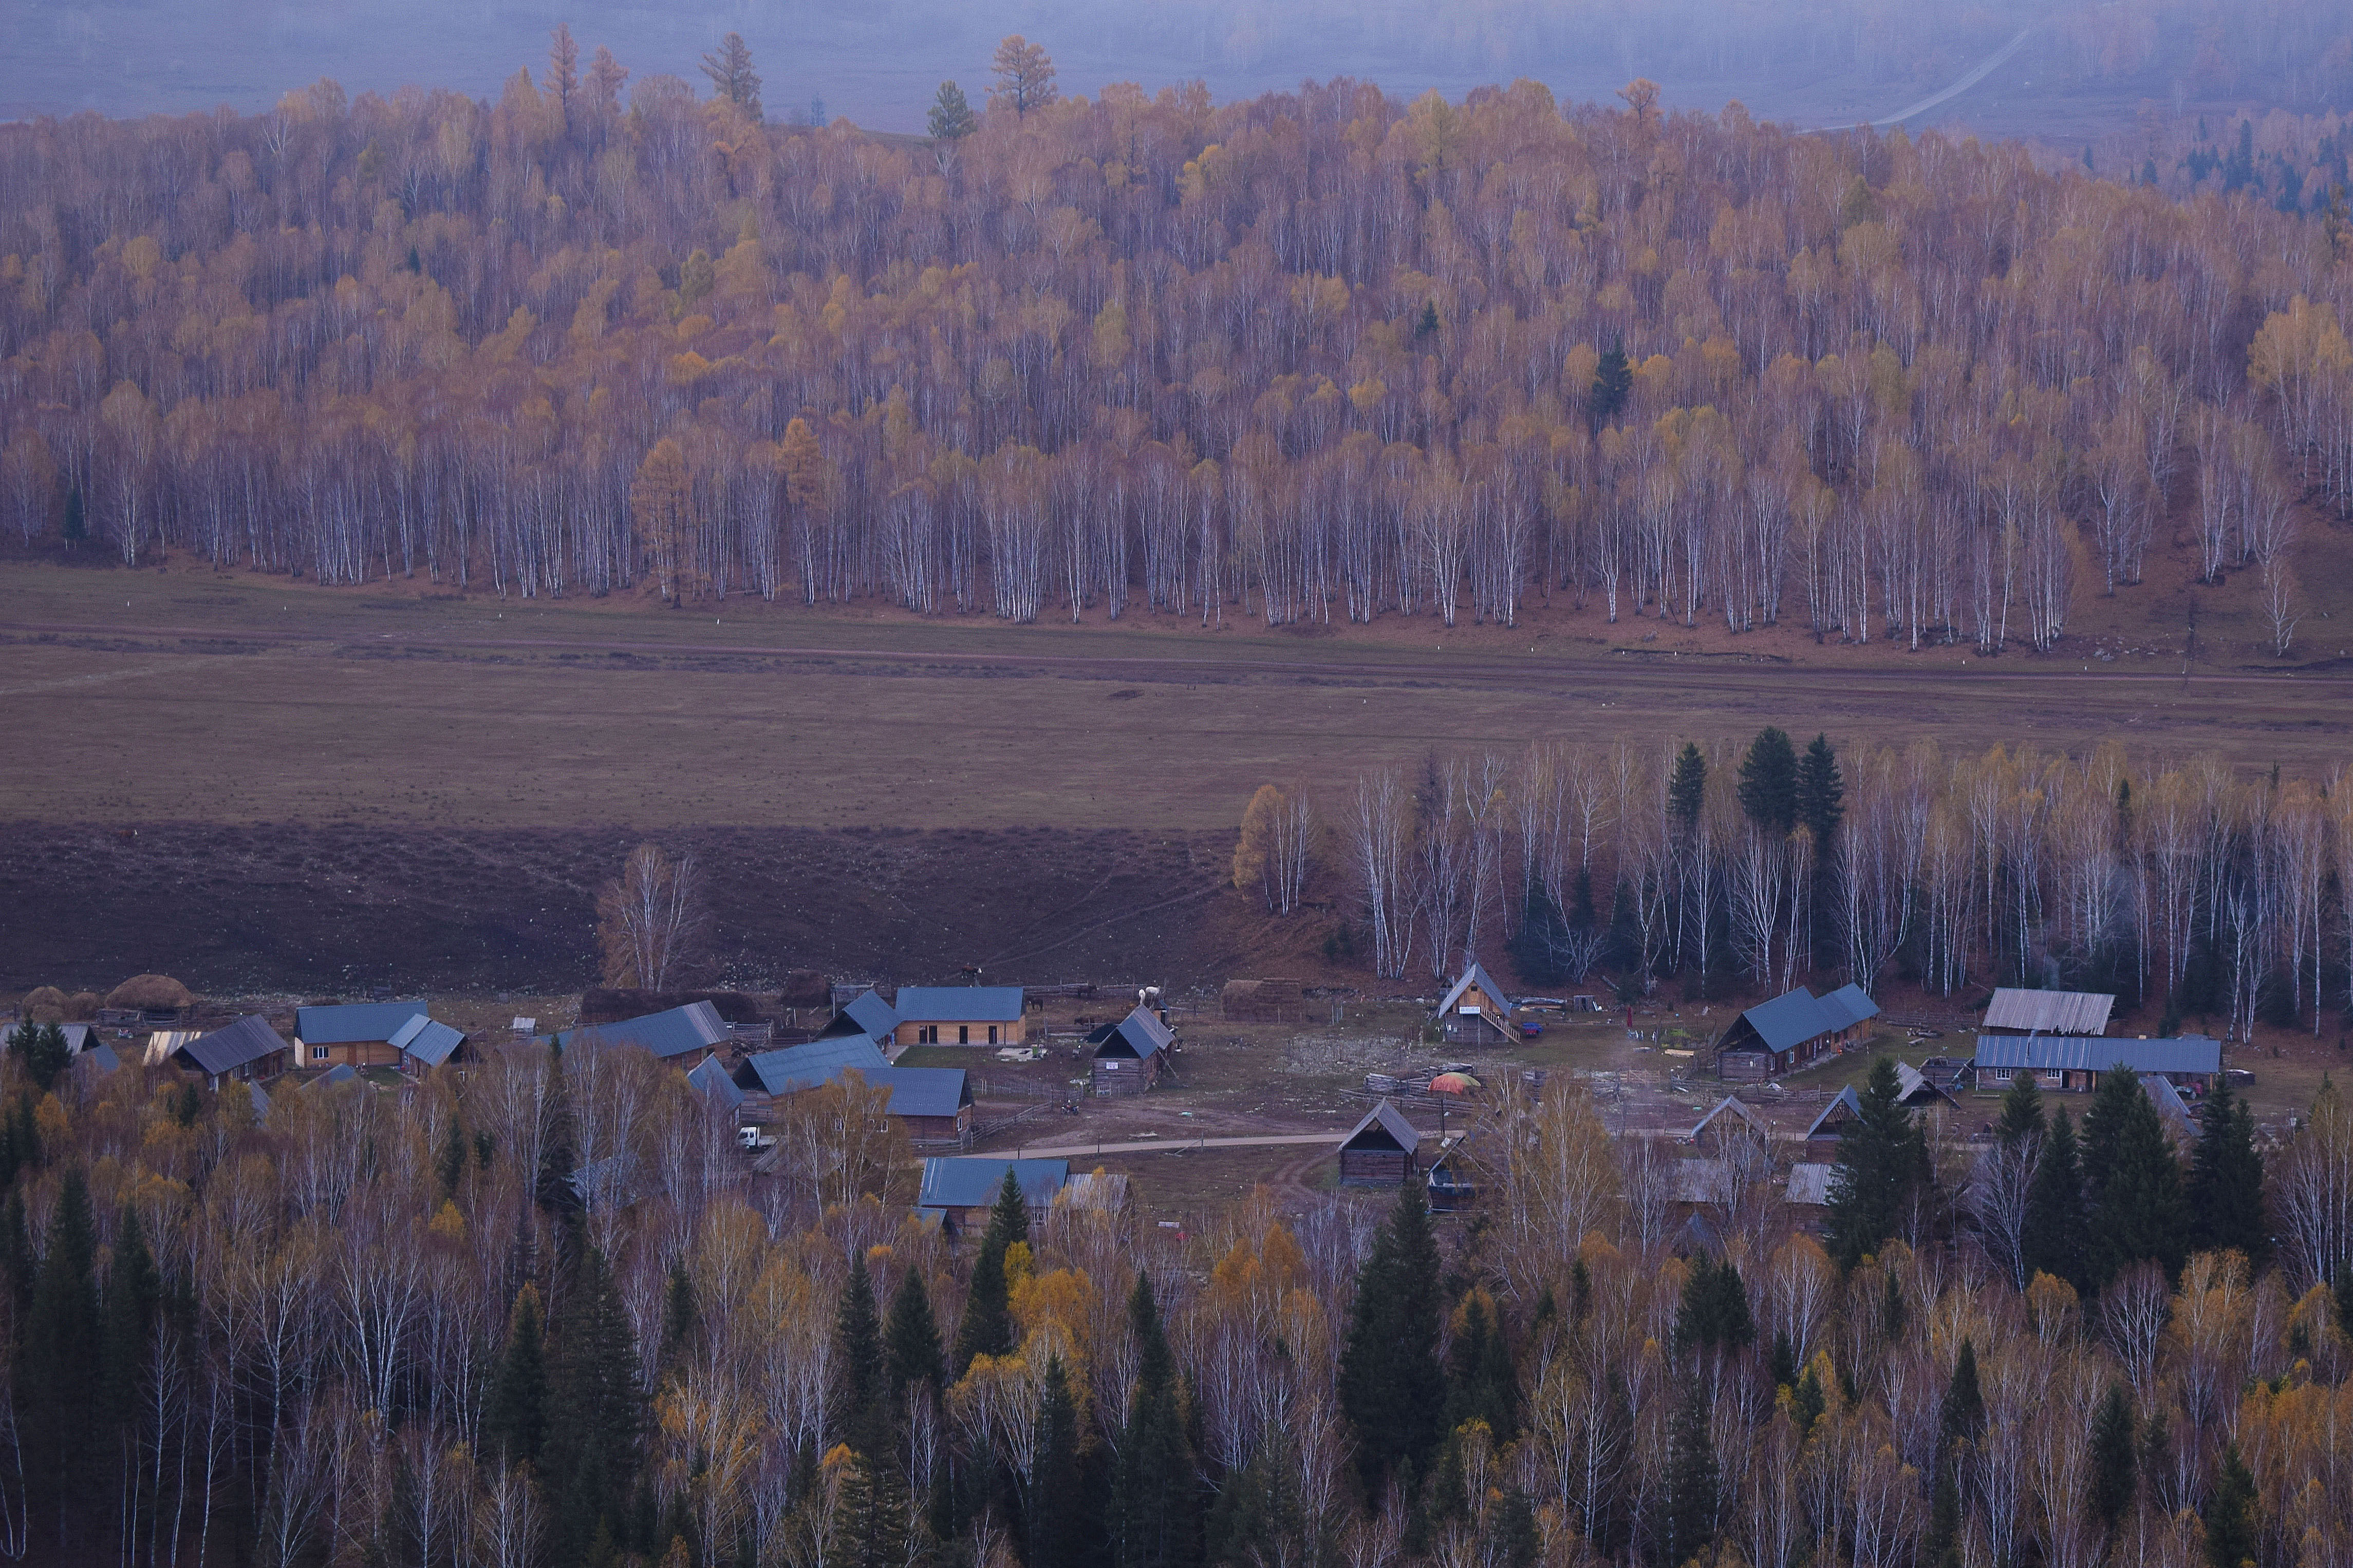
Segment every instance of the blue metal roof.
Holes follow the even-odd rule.
[[[1850,983],[1819,1000],[1819,1006],[1831,1029],[1843,1029],[1877,1016],[1880,1011],[1878,1005],[1857,984]]]
[[[390,1041],[412,1018],[427,1014],[427,1003],[417,1000],[298,1007],[295,1034],[306,1045],[332,1045]]]
[[[586,1036],[607,1046],[638,1046],[663,1058],[716,1046],[729,1039],[727,1028],[711,1003],[704,1001],[617,1023],[586,1026],[559,1037],[559,1043],[567,1047]]]
[[[733,1110],[741,1105],[745,1098],[744,1091],[736,1086],[722,1068],[717,1056],[706,1058],[686,1074],[689,1084],[710,1098],[723,1110]]]
[[[1089,1041],[1097,1047],[1095,1056],[1131,1057],[1145,1060],[1167,1047],[1174,1039],[1173,1032],[1147,1009],[1139,1006],[1118,1023],[1103,1026],[1089,1036]]]
[[[753,1055],[746,1063],[763,1089],[775,1096],[813,1089],[833,1081],[844,1069],[858,1068],[872,1081],[874,1074],[888,1068],[887,1059],[872,1039],[861,1034],[839,1037]]]
[[[438,1066],[448,1060],[466,1037],[451,1026],[421,1016],[413,1020],[414,1027],[403,1029],[402,1035],[390,1042],[413,1058],[427,1067]]]
[[[954,1117],[967,1099],[964,1068],[887,1067],[862,1072],[867,1083],[891,1090],[888,1113],[902,1117]]]
[[[1069,1179],[1069,1162],[1064,1159],[1013,1159],[971,1156],[929,1157],[924,1163],[919,1206],[948,1208],[985,1207],[995,1202],[1008,1167],[1028,1205],[1045,1207]]]
[[[871,1035],[879,1038],[892,1034],[901,1019],[900,1013],[870,988],[846,1005],[841,1011]]]
[[[78,1060],[90,1062],[92,1071],[102,1076],[118,1070],[121,1066],[120,1058],[111,1047],[101,1042],[89,1047],[78,1056]]]
[[[899,989],[895,1007],[898,1021],[909,1023],[1000,1023],[1017,1021],[1023,1016],[1023,992],[1020,986],[909,986]]]
[[[1742,1016],[1769,1049],[1776,1051],[1788,1050],[1837,1026],[1826,1023],[1819,1000],[1803,986],[1746,1010]]]
[[[2120,1064],[2140,1073],[2217,1074],[2221,1070],[2220,1041],[2199,1035],[2164,1039],[2129,1039],[2102,1037],[2040,1036],[1979,1036],[1975,1061],[1978,1069],[2007,1072],[2021,1068],[2038,1071],[2106,1071]]]

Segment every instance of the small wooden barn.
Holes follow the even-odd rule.
[[[1480,964],[1472,961],[1432,1013],[1432,1021],[1439,1024],[1446,1041],[1461,1044],[1493,1043],[1498,1037],[1508,1042],[1515,1038],[1511,1022],[1514,1002]]]
[[[225,1081],[252,1081],[271,1079],[287,1070],[292,1048],[262,1016],[248,1014],[220,1028],[196,1037],[177,1047],[169,1059],[181,1070],[203,1076],[207,1088],[217,1090]]]
[[[1419,1170],[1419,1152],[1421,1136],[1392,1102],[1385,1099],[1379,1101],[1339,1144],[1340,1181],[1345,1186],[1396,1186],[1412,1178]]]
[[[1091,1075],[1092,1092],[1098,1096],[1117,1096],[1141,1093],[1155,1083],[1166,1068],[1166,1053],[1175,1037],[1172,1030],[1155,1015],[1140,1005],[1117,1023],[1103,1026],[1086,1037],[1092,1050]]]
[[[1846,1126],[1862,1116],[1861,1100],[1855,1089],[1850,1085],[1841,1089],[1810,1126],[1805,1135],[1805,1159],[1809,1162],[1836,1163]]]

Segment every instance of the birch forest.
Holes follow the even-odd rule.
[[[1644,991],[1679,976],[1687,997],[1748,987],[1777,994],[1812,973],[1839,974],[1873,994],[1901,982],[1945,998],[1995,984],[2090,989],[2162,1004],[2163,1035],[2190,1017],[2226,1039],[2249,1040],[2256,1022],[2321,1026],[2353,1004],[2353,787],[2340,770],[2318,779],[2243,773],[2219,757],[2136,757],[2112,741],[2071,756],[2021,748],[1956,756],[1926,741],[1903,750],[1805,745],[1771,728],[1746,746],[1567,741],[1368,772],[1345,799],[1324,801],[1325,889],[1365,931],[1364,955],[1381,976],[1443,981],[1459,973],[1465,954],[1509,955],[1524,979],[1538,985],[1599,984],[1607,972]]]
[[[712,90],[584,50],[566,34],[491,101],[417,89],[353,97],[324,79],[258,115],[45,120],[0,127],[0,524],[17,544],[148,561],[161,552],[335,584],[407,577],[474,593],[893,604],[922,614],[1362,623],[1393,616],[1513,624],[1529,604],[1742,630],[1787,624],[1845,640],[2050,647],[2084,595],[2134,592],[2155,548],[2188,528],[2207,579],[2246,569],[2290,584],[2297,531],[2353,506],[2353,238],[2340,204],[2270,193],[2243,137],[2244,171],[2052,172],[2018,145],[1879,132],[1795,133],[1746,114],[1665,114],[1640,79],[1609,106],[1564,106],[1534,81],[1403,102],[1347,79],[1222,104],[1197,86],[1060,97],[1043,49],[1016,50],[984,113],[945,87],[929,139],[766,123],[749,56],[713,58]]]

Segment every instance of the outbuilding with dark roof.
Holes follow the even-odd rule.
[[[628,1046],[640,1047],[663,1060],[691,1067],[731,1038],[727,1026],[710,1001],[699,1001],[675,1008],[619,1022],[582,1027],[556,1037],[557,1047],[566,1049],[590,1039],[607,1047]]]
[[[1795,1070],[1849,1047],[1862,1036],[1863,1024],[1879,1014],[1878,1006],[1859,986],[1849,984],[1820,998],[1803,986],[1746,1010],[1726,1029],[1715,1049],[1719,1076],[1729,1081],[1757,1081]]]
[[[1412,1178],[1418,1172],[1420,1134],[1391,1101],[1383,1098],[1351,1131],[1339,1145],[1340,1180],[1343,1185],[1397,1186]]]
[[[169,1058],[174,1067],[203,1075],[208,1088],[217,1090],[225,1081],[255,1081],[273,1078],[287,1069],[292,1048],[262,1016],[248,1015],[181,1044]]]
[[[1121,1021],[1102,1026],[1086,1037],[1092,1049],[1091,1073],[1092,1092],[1099,1097],[1141,1093],[1156,1082],[1166,1065],[1166,1053],[1174,1039],[1174,1033],[1158,1016],[1140,1005]]]
[[[985,1220],[987,1210],[996,1203],[1008,1168],[1028,1207],[1034,1212],[1049,1208],[1071,1175],[1067,1159],[1018,1159],[981,1156],[944,1156],[925,1159],[917,1205],[919,1214],[956,1227],[976,1217]]]

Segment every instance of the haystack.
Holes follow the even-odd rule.
[[[64,993],[55,987],[46,985],[36,988],[25,995],[19,1007],[24,1017],[33,1022],[45,1024],[64,1021],[69,999]]]
[[[159,974],[142,974],[132,977],[116,987],[107,997],[105,1005],[111,1008],[154,1010],[176,1010],[190,1006],[195,1000],[195,994],[175,979]]]
[[[100,1008],[103,1005],[103,999],[95,992],[82,991],[69,996],[66,1005],[66,1019],[70,1022],[87,1022],[94,1020]]]

